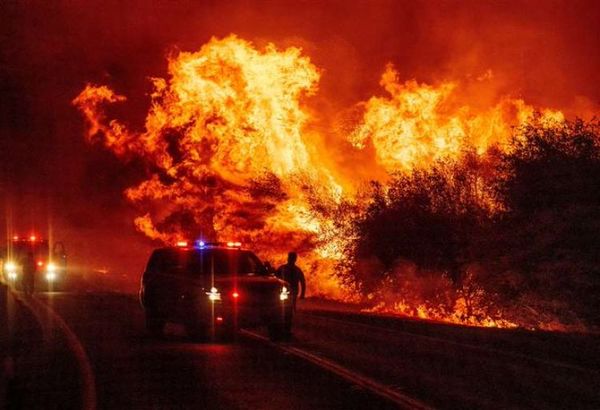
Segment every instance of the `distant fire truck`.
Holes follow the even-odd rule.
[[[23,238],[15,235],[7,244],[0,254],[2,270],[2,281],[17,289],[23,289],[23,266],[26,259],[32,254],[36,265],[36,287],[40,288],[55,289],[66,279],[67,257],[65,248],[62,242],[56,242],[52,244],[52,249],[50,249],[50,245],[48,240],[39,238],[35,235],[31,235]]]

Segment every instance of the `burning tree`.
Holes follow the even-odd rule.
[[[393,311],[428,318],[478,324],[507,325],[494,305],[493,293],[485,291],[480,280],[484,276],[472,264],[474,260],[471,254],[472,239],[490,224],[492,219],[502,209],[497,202],[489,180],[493,174],[496,156],[480,157],[470,150],[459,159],[437,161],[430,169],[416,169],[409,173],[397,173],[387,185],[373,184],[367,210],[355,224],[355,240],[349,244],[353,258],[349,273],[364,291],[381,301],[377,309]]]
[[[534,326],[561,327],[559,322],[582,327],[581,320],[592,326],[598,326],[600,275],[598,254],[600,233],[600,192],[597,181],[600,177],[600,125],[597,119],[587,122],[577,120],[563,122],[551,128],[529,125],[520,129],[513,140],[512,149],[503,155],[496,188],[508,210],[494,227],[493,250],[487,257],[503,261],[497,268],[512,271],[512,285],[509,289],[517,305],[521,304]]]
[[[353,279],[379,302],[375,309],[462,323],[496,326],[518,325],[530,328],[581,330],[598,324],[599,298],[598,250],[600,198],[596,182],[600,176],[600,135],[597,121],[585,122],[577,120],[557,123],[534,122],[516,130],[510,146],[504,151],[490,151],[483,157],[471,153],[451,162],[438,162],[430,168],[397,175],[388,185],[374,184],[368,209],[355,223],[356,237],[351,245],[352,265],[347,271]]]
[[[152,90],[143,130],[132,130],[125,121],[108,118],[104,107],[126,100],[105,85],[88,85],[73,101],[88,123],[87,140],[98,141],[121,158],[144,161],[148,177],[125,191],[126,198],[140,211],[134,226],[150,238],[167,243],[190,237],[248,242],[269,259],[280,259],[290,248],[300,251],[307,268],[310,291],[341,299],[360,298],[362,292],[384,300],[381,283],[388,281],[388,288],[404,288],[401,294],[420,293],[429,305],[428,316],[466,323],[486,324],[481,313],[482,305],[493,299],[487,287],[485,299],[480,292],[484,269],[465,268],[480,261],[500,265],[474,245],[474,238],[492,243],[495,237],[490,230],[508,205],[512,210],[510,179],[504,179],[506,189],[494,189],[497,161],[509,167],[511,153],[520,152],[518,143],[510,143],[512,128],[529,122],[561,124],[565,117],[558,111],[542,108],[536,120],[535,109],[519,99],[501,96],[492,105],[469,104],[469,94],[460,92],[465,80],[457,79],[431,85],[402,80],[392,65],[385,68],[380,83],[387,94],[360,102],[350,109],[355,115],[342,133],[310,109],[309,102],[316,95],[321,72],[299,48],[277,49],[272,43],[261,49],[234,35],[221,39],[213,38],[196,52],[177,52],[168,57],[168,77],[152,79]],[[367,176],[330,153],[348,154],[369,171]],[[417,298],[403,300],[412,314],[425,315]],[[415,281],[426,276],[429,284],[423,287]],[[372,189],[364,191],[363,186],[373,180]],[[500,174],[511,175],[507,168]]]

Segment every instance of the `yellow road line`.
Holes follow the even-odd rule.
[[[280,344],[270,341],[268,338],[254,332],[242,329],[241,333],[246,336],[265,343],[282,351],[303,359],[331,372],[346,380],[394,403],[400,408],[404,409],[427,410],[433,409],[432,407],[403,393],[399,392],[364,375],[352,371],[334,362],[299,348]]]

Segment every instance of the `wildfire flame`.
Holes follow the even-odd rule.
[[[437,86],[419,84],[413,80],[400,84],[398,72],[389,64],[383,73],[380,84],[388,93],[390,97],[373,97],[364,104],[365,110],[363,121],[349,137],[353,145],[360,149],[364,148],[367,141],[371,142],[376,152],[377,162],[390,172],[399,169],[409,170],[417,166],[426,166],[439,158],[459,156],[465,146],[475,147],[478,153],[483,153],[492,145],[501,145],[507,142],[511,134],[512,127],[521,125],[533,119],[535,109],[520,99],[503,98],[494,106],[478,112],[456,100],[458,86],[457,82],[445,82]],[[563,113],[543,108],[540,121],[548,123],[564,120]]]
[[[308,105],[310,97],[317,93],[320,71],[299,48],[278,49],[271,44],[261,49],[233,35],[222,39],[213,38],[197,52],[181,52],[168,58],[168,78],[152,78],[151,102],[143,131],[132,130],[122,121],[106,119],[104,105],[124,102],[125,98],[107,87],[89,84],[73,101],[87,119],[87,140],[98,140],[121,158],[140,157],[150,166],[149,178],[126,191],[126,197],[141,211],[134,225],[148,237],[170,243],[193,236],[213,240],[242,240],[272,258],[294,248],[304,251],[303,263],[311,265],[308,281],[312,291],[341,299],[354,297],[352,291],[341,285],[331,270],[345,239],[336,234],[334,221],[313,210],[313,202],[338,203],[344,195],[351,196],[362,181],[357,181],[350,171],[339,168],[328,158],[328,152],[306,128],[314,120]],[[476,109],[460,102],[458,81],[429,85],[410,81],[402,83],[396,70],[391,65],[386,67],[380,83],[389,96],[374,97],[357,105],[362,114],[349,133],[341,138],[352,143],[354,152],[365,162],[389,172],[427,166],[431,160],[459,155],[463,146],[473,146],[482,154],[489,146],[505,143],[512,127],[533,117],[534,109],[519,99],[502,98],[490,107]],[[543,110],[542,115],[546,121],[561,121],[563,115],[559,111]]]

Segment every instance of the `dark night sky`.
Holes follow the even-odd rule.
[[[233,32],[260,45],[272,40],[278,46],[301,45],[323,72],[319,94],[341,109],[377,93],[379,76],[386,62],[394,62],[404,78],[428,82],[472,74],[477,76],[490,67],[496,75],[498,92],[525,97],[529,103],[575,110],[584,103],[600,104],[600,24],[600,1],[587,1],[359,1],[233,2],[217,1],[30,1],[0,0],[0,189],[4,216],[11,214],[16,230],[37,229],[44,232],[50,219],[56,236],[66,240],[75,261],[87,260],[95,267],[104,265],[138,274],[151,243],[135,232],[132,223],[134,212],[124,200],[121,191],[142,178],[144,169],[138,163],[121,163],[102,148],[84,143],[82,117],[70,103],[87,82],[106,84],[127,97],[127,122],[138,125],[143,122],[150,85],[147,77],[165,75],[167,54],[177,49],[196,50],[212,36],[224,36]]]

